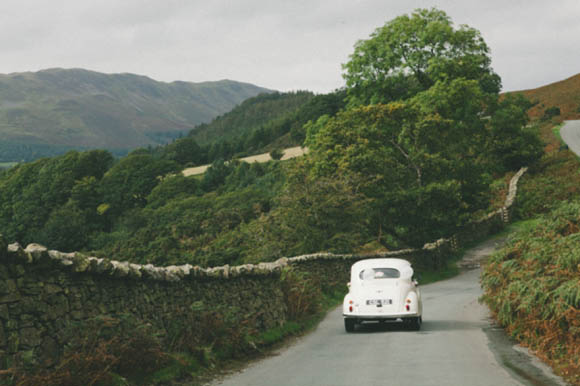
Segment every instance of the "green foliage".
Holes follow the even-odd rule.
[[[296,271],[291,268],[288,268],[283,271],[281,279],[284,296],[287,308],[287,314],[290,321],[300,320],[320,312],[321,308],[322,294],[320,289],[311,277],[307,274]]]
[[[471,98],[477,100],[477,89],[471,81],[455,81],[446,87],[437,85],[426,93],[420,94],[409,103],[394,103],[356,108],[339,114],[319,130],[311,146],[313,176],[355,175],[360,179],[359,189],[371,200],[373,210],[369,211],[369,218],[375,235],[380,239],[383,232],[408,245],[420,246],[427,240],[432,240],[451,233],[460,222],[467,219],[468,213],[484,206],[486,176],[480,160],[484,129],[464,107],[464,116],[457,111],[454,90],[464,87],[472,92],[473,98],[463,91],[461,100],[467,104]]]
[[[509,170],[515,170],[520,167],[527,166],[533,166],[539,161],[543,154],[544,145],[539,136],[539,131],[537,127],[527,125],[529,120],[526,112],[533,104],[520,95],[509,94],[493,106],[490,123],[491,138],[488,144],[489,156],[498,161],[497,171],[502,172]]]
[[[322,251],[339,252],[351,252],[368,239],[366,213],[368,209],[368,200],[357,191],[355,179],[343,178],[311,178],[304,174],[302,164],[298,161],[294,166],[282,193],[275,201],[275,206],[272,210],[240,228],[242,235],[240,239],[243,261],[248,262],[271,261],[283,256],[289,256]]]
[[[43,159],[27,164],[20,164],[9,170],[0,177],[0,227],[8,238],[26,243],[31,242],[37,242],[38,233],[44,228],[52,212],[64,205],[70,200],[74,190],[78,209],[90,207],[92,198],[87,192],[84,196],[79,185],[85,179],[100,179],[113,161],[111,154],[104,151],[92,151],[83,153],[71,152],[65,155],[51,159]]]
[[[192,130],[188,138],[180,139],[166,147],[155,151],[165,158],[174,160],[185,166],[190,164],[197,165],[212,163],[220,159],[227,160],[244,155],[262,153],[276,148],[302,144],[306,135],[305,125],[311,121],[315,121],[322,115],[333,116],[344,107],[345,91],[337,91],[329,94],[315,95],[309,92],[299,91],[300,92],[264,94],[247,100],[230,112],[219,117],[210,123],[201,125]]]
[[[555,363],[570,376],[580,377],[580,369],[578,365],[580,357],[580,285],[580,273],[580,202],[563,202],[553,211],[536,220],[533,227],[525,227],[499,252],[495,254],[486,266],[481,280],[485,291],[483,298],[497,316],[498,320],[517,338],[523,341]]]
[[[204,182],[198,183],[195,179],[178,176],[166,177],[148,196],[148,203],[145,208],[135,208],[123,214],[115,221],[111,232],[101,232],[90,240],[89,245],[97,254],[120,260],[124,260],[161,265],[191,263],[205,266],[212,265],[230,264],[240,260],[242,253],[239,244],[241,235],[238,228],[254,220],[270,210],[272,198],[279,192],[283,179],[279,165],[273,163],[264,165],[232,164],[224,167],[227,173],[222,175],[220,184],[211,187],[217,191],[206,192],[202,189]]]
[[[95,230],[94,225],[89,222],[89,216],[74,204],[67,204],[52,211],[50,216],[37,236],[34,241],[44,245],[50,245],[50,247],[63,252],[71,252],[83,249],[87,244],[91,232]]]
[[[476,80],[484,93],[498,94],[500,87],[500,79],[492,70],[489,49],[478,31],[465,25],[455,29],[449,17],[442,11],[434,9],[417,9],[413,14],[400,16],[388,22],[382,27],[375,30],[368,40],[359,41],[350,57],[350,61],[343,66],[350,105],[363,105],[389,102],[409,98],[422,91],[427,90],[437,82],[461,78]]]
[[[577,196],[580,192],[580,176],[576,157],[571,151],[557,151],[559,145],[553,145],[556,150],[546,153],[541,159],[539,164],[528,172],[528,177],[523,179],[518,190],[518,205],[516,205],[516,217],[526,219],[534,216],[540,213],[545,213],[550,211],[561,202]]]
[[[120,215],[123,211],[137,207],[144,207],[146,203],[146,198],[163,177],[169,173],[175,173],[179,171],[178,165],[172,161],[156,159],[149,155],[142,155],[138,154],[129,156],[121,160],[108,171],[104,176],[101,183],[104,203],[110,205],[110,210],[107,214],[114,217]]]
[[[62,331],[59,338],[66,342],[60,358],[54,358],[57,362],[55,368],[50,370],[44,370],[20,368],[16,369],[15,380],[16,384],[24,386],[31,385],[64,386],[104,384],[109,385],[115,384],[122,385],[135,384],[127,379],[142,380],[166,364],[168,359],[166,355],[162,350],[161,342],[153,332],[150,326],[135,319],[127,314],[116,318],[104,316],[100,316],[71,326]]]
[[[270,122],[282,119],[287,115],[296,111],[309,100],[313,97],[312,93],[305,91],[299,91],[297,92],[262,94],[245,101],[228,113],[218,117],[209,124],[201,124],[191,131],[190,136],[202,145],[219,142],[224,139],[231,140],[243,134],[248,134],[257,129],[266,125]]]
[[[275,148],[269,153],[271,158],[274,160],[279,160],[284,156],[284,152],[280,149],[279,148]]]
[[[194,138],[186,137],[175,141],[163,148],[163,154],[164,158],[174,161],[181,165],[199,165],[207,162],[207,149],[202,149],[197,143]]]
[[[147,197],[147,207],[155,209],[164,205],[171,201],[185,199],[189,197],[197,195],[201,193],[200,183],[196,179],[184,177],[180,172],[179,174],[166,176],[151,192]]]
[[[556,106],[554,106],[547,108],[544,112],[544,114],[542,118],[544,120],[549,120],[556,116],[559,116],[561,113],[560,108]]]

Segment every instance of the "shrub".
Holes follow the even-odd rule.
[[[209,307],[199,300],[191,304],[191,311],[170,328],[170,333],[167,349],[172,352],[187,352],[191,354],[204,366],[213,366],[217,360],[236,358],[255,351],[256,347],[251,337],[257,335],[254,319],[240,314],[239,309],[235,307]]]
[[[497,318],[512,336],[530,347],[542,358],[548,361],[562,374],[574,382],[580,382],[580,280],[580,243],[580,202],[565,202],[553,211],[535,222],[533,227],[528,227],[516,235],[505,248],[494,255],[484,269],[482,284],[485,292],[483,298]]]
[[[274,160],[279,160],[283,157],[284,153],[281,149],[275,148],[277,149],[274,149],[269,153],[271,158]]]
[[[51,369],[28,368],[22,364],[15,372],[15,384],[23,386],[49,385],[67,386],[105,384],[127,384],[126,378],[141,378],[151,374],[160,368],[167,362],[168,358],[163,352],[160,341],[150,326],[128,315],[124,315],[116,317],[101,316],[72,325],[61,332],[58,340],[67,342],[58,363]]]
[[[548,120],[556,116],[559,116],[561,113],[560,108],[555,106],[553,106],[548,108],[544,111],[543,120]]]
[[[322,293],[320,287],[309,274],[297,271],[291,268],[285,268],[282,274],[282,288],[284,295],[287,308],[287,316],[290,321],[300,320],[313,315],[321,310]]]

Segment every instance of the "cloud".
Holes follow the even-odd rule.
[[[573,75],[578,71],[575,67],[579,51],[573,40],[580,32],[580,3],[576,0],[560,0],[557,5],[541,0],[436,1],[410,0],[406,1],[374,0],[304,0],[285,1],[255,0],[163,0],[52,0],[3,0],[0,4],[0,49],[4,53],[0,68],[2,73],[35,70],[51,67],[80,67],[106,72],[134,72],[160,80],[208,81],[229,78],[281,90],[304,89],[325,93],[343,85],[341,64],[346,62],[357,40],[366,39],[373,30],[397,16],[415,9],[436,6],[448,13],[456,25],[466,24],[479,30],[492,50],[493,68],[502,76],[505,89],[532,88]]]

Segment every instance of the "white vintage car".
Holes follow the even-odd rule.
[[[351,277],[349,285],[349,293],[345,296],[343,304],[343,313],[346,332],[353,332],[356,325],[366,321],[379,321],[400,320],[409,327],[415,330],[419,330],[422,322],[422,306],[421,295],[417,282],[413,277],[413,270],[410,263],[406,260],[393,258],[378,258],[358,261],[351,268]]]

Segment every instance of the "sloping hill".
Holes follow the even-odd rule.
[[[544,86],[534,89],[512,92],[509,94],[515,94],[520,93],[524,95],[533,102],[539,102],[534,106],[528,112],[531,118],[540,118],[544,116],[545,110],[551,107],[559,107],[561,114],[560,119],[580,119],[580,73],[567,79]]]
[[[105,74],[79,69],[52,69],[33,73],[18,73],[0,76],[0,161],[30,160],[38,157],[56,154],[68,149],[104,148],[111,150],[127,151],[136,147],[166,143],[201,123],[207,122],[231,109],[246,99],[270,91],[250,84],[226,80],[200,83],[176,82],[170,83],[158,82],[147,77],[130,74]]]
[[[199,144],[204,145],[213,142],[227,140],[231,140],[241,135],[246,134],[257,128],[276,125],[280,125],[283,119],[290,114],[294,113],[314,96],[311,92],[303,91],[297,92],[264,94],[248,99],[228,113],[218,117],[208,124],[204,124],[200,125],[190,132],[190,136],[194,138]]]

